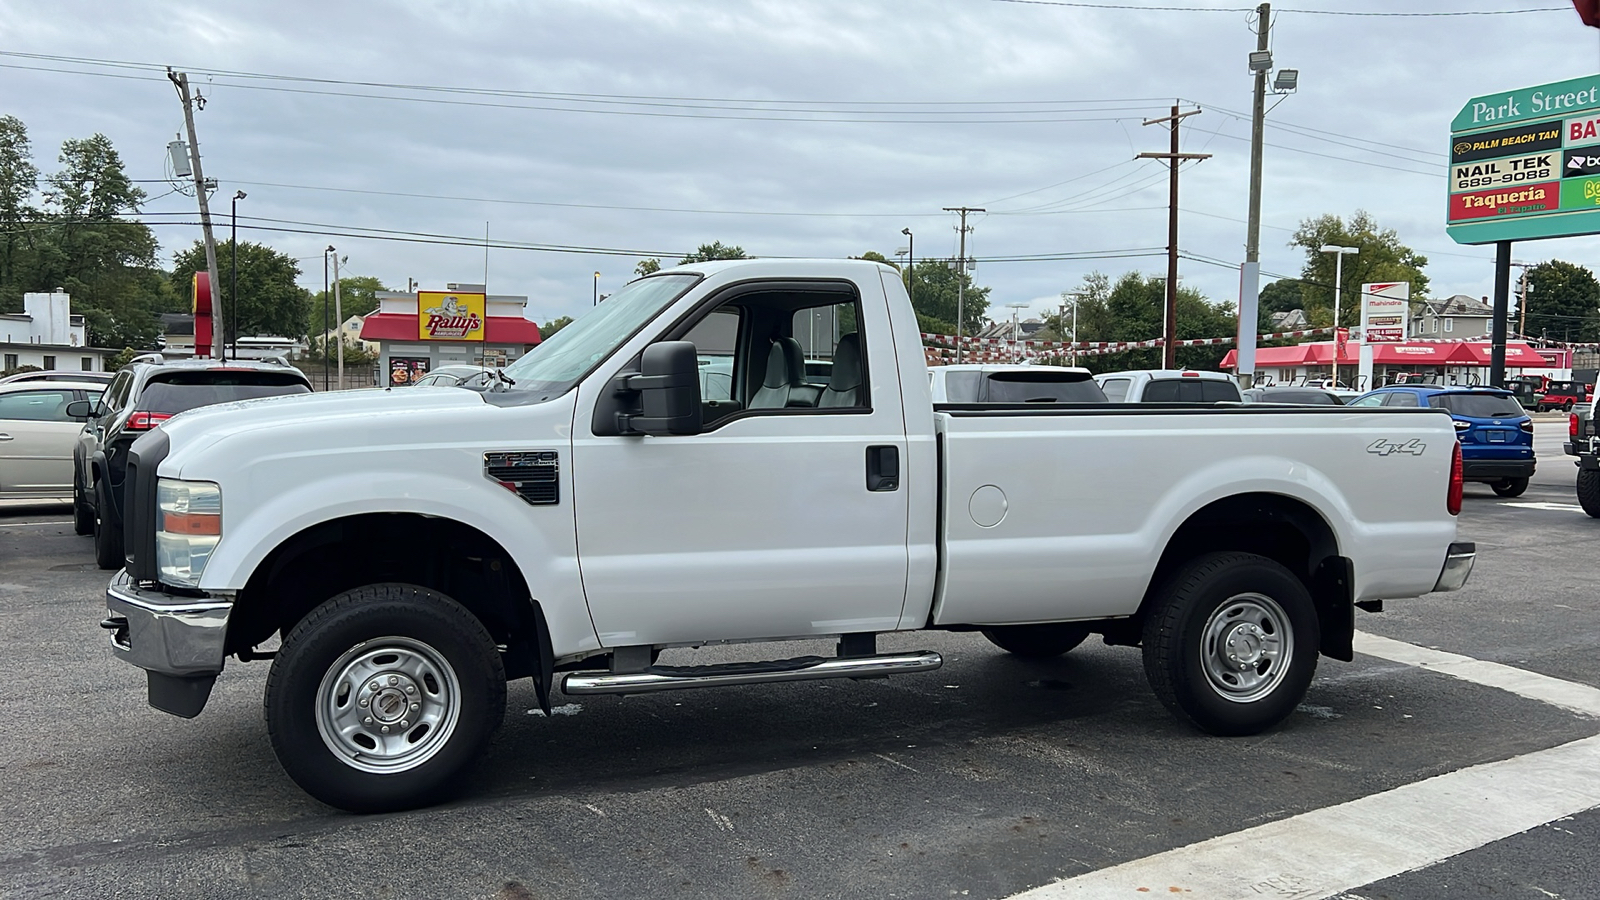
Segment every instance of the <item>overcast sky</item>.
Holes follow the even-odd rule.
[[[1138,152],[1167,150],[1168,132],[1140,121],[1165,115],[1172,102],[1205,111],[1184,120],[1183,150],[1215,154],[1182,174],[1180,248],[1218,262],[1183,261],[1182,279],[1214,299],[1236,299],[1245,232],[1253,17],[1238,0],[1124,0],[1133,10],[991,0],[881,0],[370,2],[0,1],[0,110],[27,123],[41,170],[53,172],[61,140],[106,133],[151,198],[145,210],[163,244],[163,264],[200,235],[194,217],[194,199],[169,191],[164,150],[184,121],[174,89],[159,70],[21,57],[24,53],[187,69],[207,102],[197,119],[206,175],[221,182],[214,199],[226,237],[228,199],[241,189],[240,234],[302,259],[302,285],[322,289],[321,249],[336,244],[350,274],[377,276],[391,287],[483,281],[485,223],[492,243],[598,248],[619,254],[495,247],[487,254],[490,291],[530,296],[528,316],[540,321],[589,308],[596,270],[602,294],[625,284],[642,254],[672,257],[717,239],[758,256],[843,257],[874,249],[892,258],[912,229],[917,258],[955,255],[957,220],[942,207],[981,206],[968,247],[999,318],[1009,302],[1049,309],[1089,271],[1164,273],[1167,185],[1162,162],[1132,160]],[[1470,97],[1595,73],[1600,64],[1600,35],[1557,0],[1302,0],[1272,4],[1275,63],[1300,70],[1300,88],[1268,115],[1261,247],[1264,273],[1298,275],[1304,255],[1286,244],[1301,219],[1365,209],[1426,257],[1435,296],[1492,292],[1492,248],[1457,247],[1444,232],[1449,121]],[[1600,240],[1583,238],[1519,244],[1517,260],[1561,258],[1595,267]],[[1312,14],[1309,10],[1444,12],[1543,9],[1523,14],[1409,17]],[[438,236],[474,246],[380,240],[386,231]]]

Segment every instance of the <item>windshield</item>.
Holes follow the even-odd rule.
[[[548,399],[564,394],[647,322],[691,287],[701,276],[686,273],[648,277],[631,283],[568,325],[503,371],[514,383],[513,389],[535,392]]]
[[[1485,393],[1444,393],[1435,395],[1429,399],[1431,407],[1446,409],[1456,415],[1471,418],[1519,418],[1525,414],[1514,398],[1508,395],[1483,392]]]

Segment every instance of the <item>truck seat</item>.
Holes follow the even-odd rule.
[[[791,391],[801,383],[803,374],[803,353],[797,340],[789,337],[780,337],[773,340],[768,356],[766,370],[762,385],[752,397],[747,409],[770,409],[783,408],[789,404]]]
[[[856,407],[864,405],[862,401],[863,372],[858,331],[841,336],[834,354],[830,382],[822,393],[818,405],[823,408]]]

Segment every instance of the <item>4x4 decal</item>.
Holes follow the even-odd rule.
[[[1366,448],[1366,452],[1380,456],[1388,456],[1395,453],[1402,453],[1417,456],[1422,456],[1428,446],[1415,438],[1401,442],[1397,442],[1381,439],[1375,441]]]

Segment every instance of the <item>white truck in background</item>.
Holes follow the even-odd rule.
[[[637,279],[508,369],[498,388],[335,393],[211,407],[179,415],[133,445],[128,465],[127,564],[106,591],[113,652],[147,671],[150,704],[183,717],[198,715],[227,659],[273,659],[264,699],[268,734],[283,768],[312,796],[351,811],[395,810],[441,800],[480,756],[504,713],[507,679],[530,677],[547,709],[551,697],[926,672],[942,664],[938,652],[878,653],[876,635],[913,630],[979,630],[1004,651],[1040,657],[1064,653],[1095,632],[1111,644],[1140,646],[1152,689],[1177,716],[1214,735],[1252,734],[1280,723],[1304,697],[1320,655],[1351,659],[1354,610],[1462,585],[1474,560],[1474,545],[1455,542],[1461,467],[1450,416],[1440,411],[1067,403],[933,404],[915,315],[895,271],[870,261],[707,262]],[[722,642],[748,647],[748,661],[706,666],[657,666],[659,649]],[[836,656],[784,658],[771,642],[837,635]],[[733,351],[729,379],[702,379],[697,342]]]

